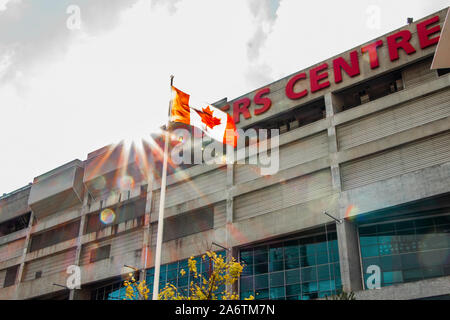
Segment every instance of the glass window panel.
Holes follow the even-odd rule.
[[[381,256],[386,255],[390,255],[394,253],[394,249],[392,244],[380,244],[379,247],[379,253]],[[409,249],[409,246],[408,247]]]
[[[445,265],[443,268],[443,272],[445,276],[450,275],[450,265]]]
[[[241,254],[240,259],[241,263],[245,264],[246,265],[252,265],[254,262],[253,255],[247,256],[242,256]]]
[[[302,267],[313,266],[317,264],[315,255],[310,256],[300,257],[300,262]]]
[[[448,216],[442,216],[434,218],[435,224],[450,224],[450,215],[446,215]]]
[[[179,268],[187,268],[188,266],[188,259],[183,259],[185,260],[181,260],[179,263]]]
[[[430,234],[435,232],[434,224],[430,226],[422,227],[416,229],[416,232],[417,236],[422,236]]]
[[[241,275],[244,276],[253,275],[253,265],[247,265],[243,267],[243,270]]]
[[[285,246],[284,251],[284,258],[287,259],[298,259],[299,255],[299,251],[297,243],[296,245],[293,245]]]
[[[264,300],[269,298],[269,289],[264,289],[262,290],[256,290],[254,296],[256,300]]]
[[[298,256],[296,259],[286,260],[285,263],[285,268],[286,270],[298,268],[300,267],[300,262]]]
[[[377,229],[375,225],[373,226],[360,227],[359,230],[360,235],[376,234],[375,233],[377,232]]]
[[[241,291],[240,294],[240,299],[243,299],[251,297],[249,296],[254,294],[253,291]]]
[[[300,284],[295,284],[293,285],[287,285],[286,288],[286,295],[288,296],[297,295],[301,294],[301,288]]]
[[[363,246],[373,245],[378,243],[378,237],[375,235],[367,235],[369,236],[364,236],[360,237],[360,245]]]
[[[172,270],[169,270],[167,273],[167,279],[169,280],[176,279],[177,277],[178,270],[176,269]]]
[[[264,289],[269,287],[268,274],[263,274],[265,275],[261,275],[255,276],[255,290]]]
[[[448,234],[446,235],[450,234],[450,224],[448,225],[440,225],[436,226],[436,231],[437,233]]]
[[[405,282],[415,281],[423,279],[422,270],[418,268],[416,269],[404,270],[403,273],[403,278]]]
[[[433,226],[434,224],[434,223],[433,219],[429,218],[427,219],[421,219],[415,220],[415,227],[418,228],[425,226]]]
[[[270,291],[270,298],[273,299],[281,298],[285,297],[285,287],[283,286],[281,287],[271,288]]]
[[[405,254],[401,256],[402,266],[403,269],[410,269],[415,268],[420,266],[419,260],[417,254],[413,253],[414,254]]]
[[[389,232],[391,233],[394,232],[395,228],[395,224],[391,223],[387,224],[381,224],[377,226],[377,231],[378,233]]]
[[[382,271],[390,271],[401,270],[402,267],[401,260],[400,256],[395,255],[393,256],[385,256],[380,258],[379,261],[379,265]]]
[[[391,272],[382,272],[383,278],[382,277],[383,282],[387,284],[392,283],[396,283],[403,282],[403,278],[402,273],[401,271],[395,271]]]
[[[265,263],[269,262],[268,261],[268,254],[266,253],[262,253],[264,254],[259,254],[254,256],[254,264]]]
[[[305,249],[306,255],[315,255],[316,249],[316,244],[307,244],[306,246],[305,244]]]
[[[420,258],[419,256],[420,261],[422,261],[424,265],[428,267],[441,265],[444,264],[446,256],[449,254],[446,250],[438,250],[440,251],[436,251],[424,252],[420,253]]]
[[[379,234],[377,238],[378,238],[378,243],[381,244],[389,244],[393,242],[393,236],[390,232],[389,234],[385,233],[387,234]]]
[[[177,269],[178,267],[178,262],[174,262],[176,263],[172,263],[168,264],[168,265],[167,269],[170,270]]]
[[[332,296],[332,292],[331,291],[327,291],[325,292],[320,292],[318,295],[319,298],[323,298],[330,297]]]
[[[269,272],[279,271],[284,270],[284,263],[281,259],[280,261],[273,261],[269,262]]]
[[[444,276],[443,268],[440,266],[436,266],[434,267],[427,267],[422,270],[424,278],[426,278],[439,277]]]
[[[375,245],[371,246],[361,247],[361,251],[362,257],[369,257],[378,256],[378,245]]]
[[[403,221],[399,222],[396,222],[395,225],[396,230],[398,230],[413,229],[415,226],[413,221]]]
[[[336,249],[336,251],[333,251],[331,254],[331,262],[339,262],[339,253]]]
[[[255,247],[254,250],[254,255],[257,255],[265,253],[267,254],[268,248],[267,246],[258,246],[260,247]]]
[[[328,280],[324,280],[319,282],[319,291],[325,291],[334,290],[334,285],[333,281]]]
[[[271,248],[269,250],[269,257],[270,261],[275,261],[284,259],[283,258],[283,246],[282,248],[279,244],[278,246],[271,246]]]
[[[271,273],[270,276],[270,286],[272,287],[276,287],[282,285],[284,285],[284,272],[278,272],[276,273]]]
[[[329,262],[328,258],[328,254],[326,253],[322,254],[318,254],[316,259],[317,264],[324,264]]]
[[[317,276],[316,275],[316,267],[310,267],[308,268],[302,268],[301,270],[301,274],[302,282],[306,282],[314,280],[316,280]]]
[[[253,290],[253,277],[241,277],[240,282],[240,290],[242,291],[246,291]]]
[[[318,280],[326,280],[330,279],[330,270],[332,273],[331,266],[327,265],[323,265],[325,266],[321,266],[317,267]]]
[[[286,271],[285,275],[286,279],[286,284],[290,284],[299,283],[300,281],[300,269],[294,269],[296,270],[292,270]]]
[[[178,278],[178,286],[187,286],[188,284],[188,278],[187,273],[184,277]]]
[[[326,241],[318,243],[316,245],[316,251],[319,252],[324,252],[328,251],[327,241],[326,243]]]
[[[309,293],[318,291],[318,289],[317,282],[309,282],[311,283],[306,283],[302,284],[302,293]]]
[[[267,273],[268,271],[268,264],[266,263],[262,263],[264,264],[258,264],[254,266],[254,273],[257,274]]]

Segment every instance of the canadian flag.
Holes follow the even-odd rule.
[[[202,130],[206,134],[212,138],[225,144],[228,144],[237,147],[237,140],[238,136],[235,124],[232,117],[223,111],[210,105],[200,108],[195,106],[191,106],[189,100],[191,96],[172,86],[173,96],[171,110],[170,121],[175,122],[179,122],[194,126]]]

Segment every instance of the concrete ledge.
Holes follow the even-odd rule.
[[[355,292],[355,298],[358,300],[407,300],[425,298],[450,294],[450,276],[442,277],[414,282],[399,284],[381,288],[382,289],[367,290]]]
[[[237,221],[229,225],[229,229],[232,246],[238,246],[251,244],[253,242],[268,240],[275,237],[279,237],[291,233],[295,233],[310,228],[322,225],[334,221],[322,212],[326,211],[332,215],[336,215],[336,211],[338,198],[338,194],[332,194],[332,195],[293,206],[268,213]]]
[[[443,132],[450,130],[450,116],[442,119],[413,128],[367,143],[345,150],[339,152],[335,155],[337,163],[343,163],[372,154],[408,143],[417,140]]]
[[[26,237],[28,228],[23,228],[25,229],[20,230],[4,236],[2,237],[0,237],[0,246],[4,245],[19,239],[24,238]]]
[[[355,206],[356,210],[352,210],[351,216],[370,212],[429,197],[450,192],[450,162],[426,168],[412,172],[357,188],[342,192],[339,201],[339,205],[342,219],[345,213],[347,208],[351,205]]]
[[[450,86],[450,75],[446,75],[434,80],[410,89],[405,89],[389,95],[345,111],[335,114],[331,119],[333,125],[336,126],[368,116],[372,114],[410,101],[422,97],[422,96],[436,92]]]

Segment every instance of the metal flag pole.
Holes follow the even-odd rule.
[[[159,284],[162,242],[164,215],[166,185],[167,169],[168,157],[169,137],[169,133],[170,119],[172,99],[170,99],[169,106],[169,111],[167,125],[165,132],[164,139],[165,141],[164,148],[163,167],[162,172],[161,187],[160,200],[158,222],[157,238],[155,258],[155,267],[153,291],[153,300],[157,300],[159,291]],[[173,80],[174,76],[172,75],[170,78],[170,92],[172,93]]]

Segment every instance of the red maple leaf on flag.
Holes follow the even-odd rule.
[[[215,117],[213,117],[213,111],[207,105],[207,108],[202,108],[202,111],[204,112],[198,111],[197,112],[200,116],[204,124],[211,129],[212,129],[216,126],[221,124],[221,120],[219,118]]]

